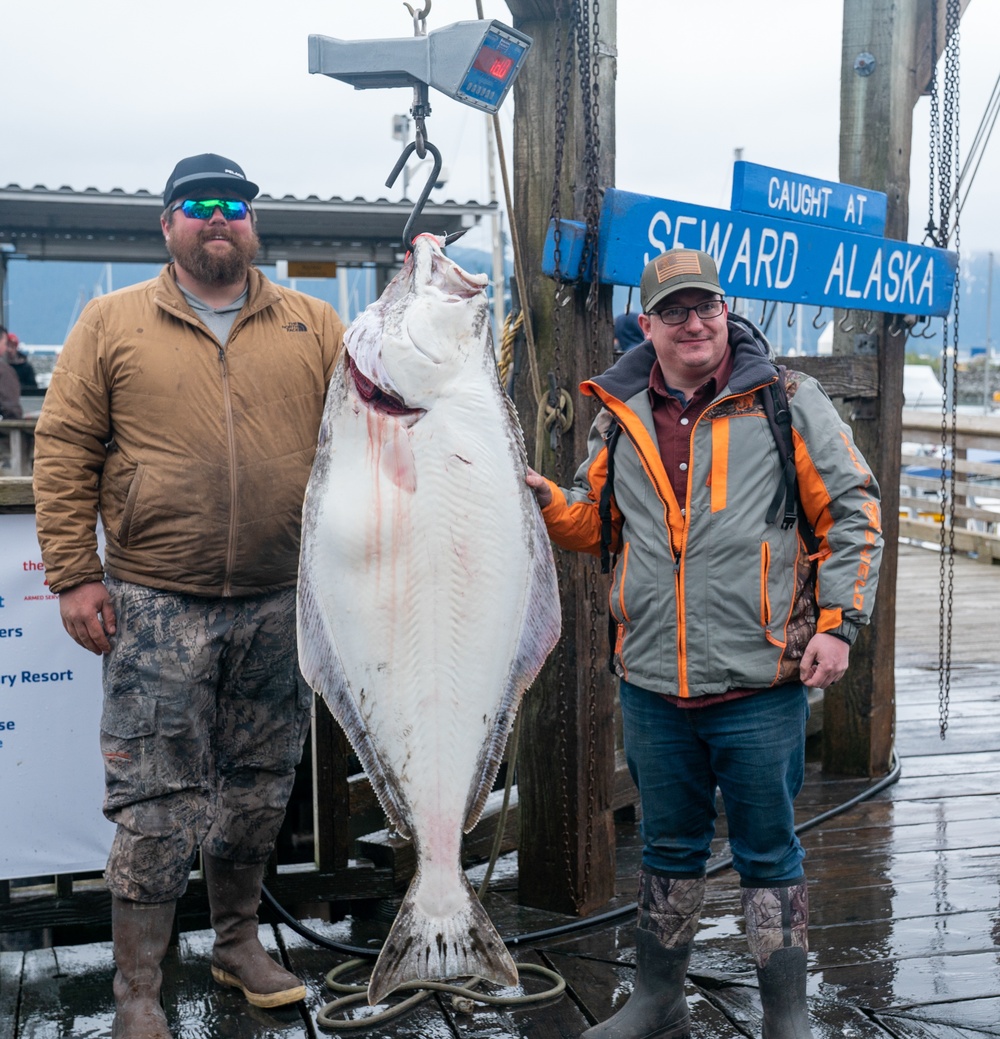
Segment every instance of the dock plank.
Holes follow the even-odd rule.
[[[16,1035],[19,1000],[24,954],[19,951],[0,951],[0,1039],[13,1039]]]
[[[1000,997],[969,1000],[959,1004],[950,1003],[939,1006],[922,1007],[896,1013],[881,1013],[877,1016],[902,1039],[982,1039],[989,1036],[1000,1036]]]
[[[164,967],[163,1001],[168,1010],[168,1021],[175,1036],[211,1036],[215,1039],[312,1039],[304,1018],[305,1009],[302,1004],[268,1010],[255,1007],[248,1003],[240,990],[220,985],[211,977],[210,964],[214,933],[210,930],[184,932]],[[273,927],[266,925],[259,928],[259,939],[268,953],[280,960]]]
[[[110,943],[97,943],[84,946],[71,946],[27,951],[24,955],[20,1013],[15,1035],[20,1039],[103,1039],[109,1034],[113,1008],[111,985],[114,969]]]
[[[997,996],[997,954],[992,952],[961,956],[956,955],[900,960],[869,959],[855,964],[828,967],[821,970],[820,994],[879,1011],[903,1006],[912,1007],[934,1003],[946,1004]]]
[[[894,883],[892,898],[880,895],[883,885],[851,886],[842,890],[836,899],[821,900],[815,898],[810,908],[810,928],[842,926],[933,916],[947,917],[964,912],[987,912],[996,910],[996,895],[977,878],[967,879],[948,878],[947,884],[942,887],[933,877],[904,884]]]
[[[869,855],[888,854],[896,855],[933,853],[952,850],[996,847],[996,835],[984,826],[981,817],[962,821],[916,823],[900,828],[889,826],[867,826],[864,831],[865,853]],[[804,836],[803,844],[807,851],[807,857],[814,866],[826,859],[838,859],[858,846],[858,830],[852,834],[843,830],[832,833],[817,829]]]

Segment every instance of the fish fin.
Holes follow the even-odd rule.
[[[493,786],[503,755],[507,740],[523,694],[531,684],[559,639],[561,631],[561,610],[556,571],[550,542],[539,510],[532,497],[528,504],[534,519],[532,535],[535,548],[531,581],[523,612],[519,641],[508,678],[507,688],[499,708],[492,739],[484,744],[478,762],[479,781],[471,787],[463,830],[467,834],[478,822]]]
[[[367,991],[369,1005],[374,1006],[407,981],[478,976],[500,985],[514,986],[519,982],[516,965],[464,873],[459,872],[464,900],[461,908],[445,917],[429,916],[419,908],[420,873],[415,874],[373,969]]]
[[[308,576],[310,567],[303,565],[300,569],[297,602],[297,624],[299,667],[307,683],[323,700],[344,731],[368,777],[391,826],[404,838],[411,839],[412,831],[406,806],[394,794],[381,760],[371,740],[345,673],[323,613],[319,607],[313,586]]]
[[[514,402],[507,392],[503,384],[499,368],[495,363],[493,365],[500,390],[500,394],[505,406],[508,418],[508,425],[514,445],[515,456],[525,469],[528,465],[528,459],[523,430],[520,424],[518,412]],[[490,333],[490,344],[492,348],[492,333]]]

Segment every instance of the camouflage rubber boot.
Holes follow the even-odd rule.
[[[212,925],[216,933],[211,968],[213,977],[218,983],[241,989],[249,1002],[257,1007],[272,1008],[305,999],[306,986],[266,953],[258,938],[259,919],[257,915],[265,865],[244,865],[202,854]]]
[[[749,946],[756,963],[763,1017],[762,1039],[812,1039],[806,1004],[806,986],[808,906],[807,886],[804,880],[791,886],[767,888],[742,888],[741,895]]]
[[[636,933],[636,975],[633,991],[624,1007],[608,1020],[589,1029],[581,1035],[581,1039],[687,1039],[690,1035],[690,1018],[684,990],[687,968],[704,898],[705,878],[678,879],[661,876],[642,870],[639,876],[639,900]]]
[[[112,1039],[172,1039],[160,1000],[162,977],[161,964],[168,948],[172,932],[176,903],[137,903],[112,897],[113,952],[117,969],[113,982],[116,1011],[112,1026]]]

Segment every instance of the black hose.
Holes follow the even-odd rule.
[[[535,942],[607,923],[619,918],[636,912],[638,904],[634,902],[599,915],[572,921],[568,923],[503,939],[508,946]],[[320,947],[354,956],[373,958],[377,957],[379,950],[351,946],[328,938],[303,925],[278,903],[266,886],[262,886],[262,897],[288,927],[296,933]],[[901,774],[901,762],[893,749],[891,770],[885,777],[847,801],[796,826],[794,833],[801,834],[846,811],[897,782]],[[733,858],[729,857],[714,864],[706,870],[706,876],[712,876],[732,866]]]
[[[262,898],[290,929],[319,947],[356,956],[371,958],[376,958],[380,950],[357,947],[332,940],[305,926],[280,905],[265,885],[261,885]]]

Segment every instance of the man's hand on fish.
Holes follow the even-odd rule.
[[[106,587],[103,583],[94,581],[82,584],[60,593],[59,604],[62,621],[67,632],[78,644],[95,654],[100,655],[110,652],[109,637],[116,633],[116,619],[114,609]]]
[[[551,488],[547,480],[528,466],[526,474],[525,482],[533,492],[539,507],[543,509],[551,503],[552,499],[552,495]]]

